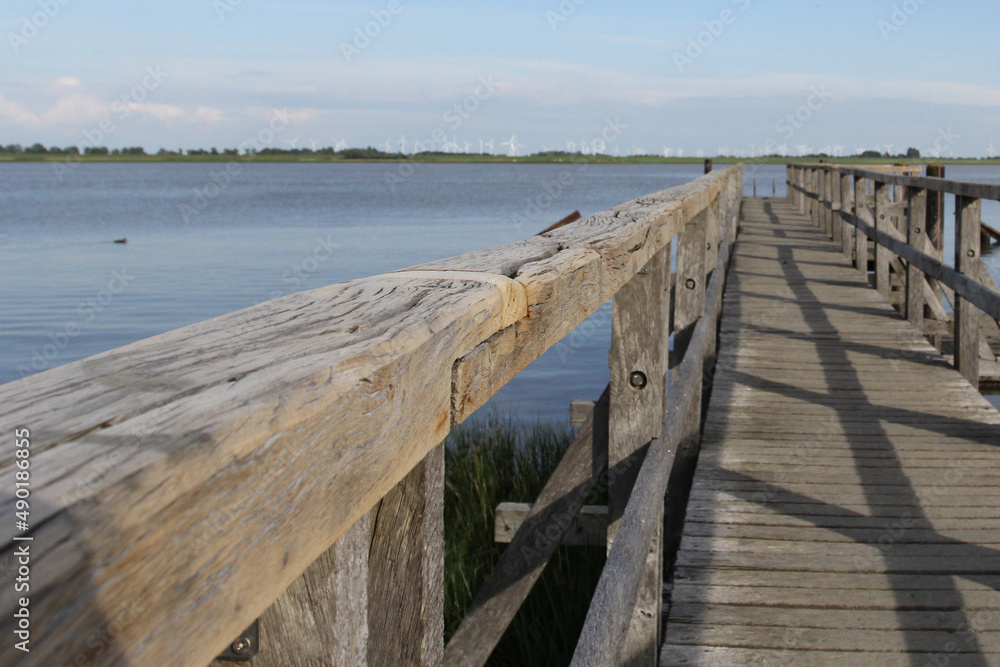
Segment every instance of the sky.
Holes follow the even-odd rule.
[[[1000,2],[928,0],[713,0],[698,3],[579,0],[296,2],[256,0],[5,0],[0,8],[0,143],[157,148],[364,146],[480,151],[511,152],[511,137],[518,153],[588,148],[625,155],[635,153],[699,155],[819,152],[853,154],[862,148],[902,152],[913,146],[925,155],[985,157],[1000,149]]]

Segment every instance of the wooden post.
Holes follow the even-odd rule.
[[[855,232],[855,267],[861,274],[867,278],[868,272],[868,239],[867,235],[856,229]],[[859,177],[855,177],[855,215],[860,218],[862,210],[867,206],[867,179]]]
[[[891,291],[889,272],[890,256],[889,250],[884,246],[876,241],[875,246],[875,287],[881,293],[883,297],[889,300]],[[876,230],[888,232],[887,227],[892,224],[888,217],[889,201],[888,197],[889,193],[887,184],[875,180],[875,200],[874,223]]]
[[[925,226],[926,234],[939,253],[943,253],[943,227],[944,215],[943,211],[944,199],[944,194],[933,190],[929,190],[926,213],[927,221]],[[945,178],[945,165],[927,165],[926,172],[927,177]]]
[[[369,562],[368,594],[369,598],[369,640],[368,665],[386,665],[436,666],[442,664],[444,631],[443,602],[443,523],[444,445],[439,445],[382,499],[375,515]]]
[[[815,196],[810,199],[810,219],[814,225],[820,226],[820,213],[819,209],[820,201],[820,170],[816,168],[810,168],[810,193]]]
[[[926,220],[927,190],[916,188],[908,188],[907,241],[910,246],[919,250],[923,251],[926,234],[924,227]],[[923,272],[911,263],[908,263],[906,281],[906,315],[909,322],[922,331],[924,316],[924,290],[925,280]]]
[[[669,312],[670,247],[660,252],[613,297],[610,366],[611,370],[608,445],[608,469],[617,473],[609,477],[607,546],[609,553],[629,498],[642,461],[635,454],[659,434],[664,416],[666,381],[667,320]],[[648,548],[647,565],[634,610],[623,655],[630,656],[630,664],[655,666],[657,662],[662,601],[662,536],[658,533],[650,545],[636,545],[637,548]]]
[[[841,210],[839,223],[841,228],[842,250],[846,259],[850,262],[852,258],[854,239],[854,226],[844,217],[854,213],[854,197],[852,189],[852,177],[848,174],[840,173],[840,206]]]
[[[956,196],[956,216],[955,267],[957,271],[978,281],[981,261],[981,251],[979,243],[979,231],[981,216],[981,199],[962,196]],[[979,338],[980,318],[978,309],[956,294],[954,306],[955,367],[975,387],[979,387]]]
[[[244,664],[254,667],[282,667],[293,664],[367,665],[368,625],[367,621],[368,605],[368,555],[371,533],[371,513],[364,516],[302,574],[260,617],[260,651],[250,662],[240,663],[218,660],[212,662],[212,667],[231,667],[237,664]]]
[[[704,159],[704,173],[707,174],[711,172],[713,168],[713,163],[712,159]]]
[[[807,198],[805,192],[801,190],[797,191],[798,197],[798,210],[801,215],[805,215],[807,212]],[[796,175],[796,181],[800,188],[806,188],[806,170],[802,167],[795,167]]]
[[[831,167],[829,178],[829,188],[831,205],[830,216],[830,227],[832,240],[836,243],[841,243],[843,234],[840,211],[842,203],[842,192],[840,171],[839,167]]]

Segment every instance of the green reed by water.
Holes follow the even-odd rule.
[[[540,425],[525,433],[514,421],[493,415],[485,420],[461,427],[452,433],[446,444],[445,481],[445,617],[447,637],[453,633],[479,588],[493,570],[505,546],[493,543],[494,511],[500,502],[533,502],[565,452],[572,438],[568,431]],[[604,548],[559,547],[487,664],[497,666],[555,666],[569,663],[605,558]]]

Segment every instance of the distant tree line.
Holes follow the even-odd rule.
[[[0,146],[0,154],[13,155],[81,155],[81,149],[77,146],[62,148],[54,146],[47,148],[42,143],[36,143],[26,148],[19,144],[11,144],[4,146]],[[141,147],[130,147],[110,149],[106,147],[91,147],[83,147],[82,155],[146,155],[145,149]]]

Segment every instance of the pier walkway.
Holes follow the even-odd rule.
[[[678,557],[661,665],[983,665],[1000,663],[1000,415],[851,265],[834,242],[788,200],[746,199],[725,292],[714,386]]]

